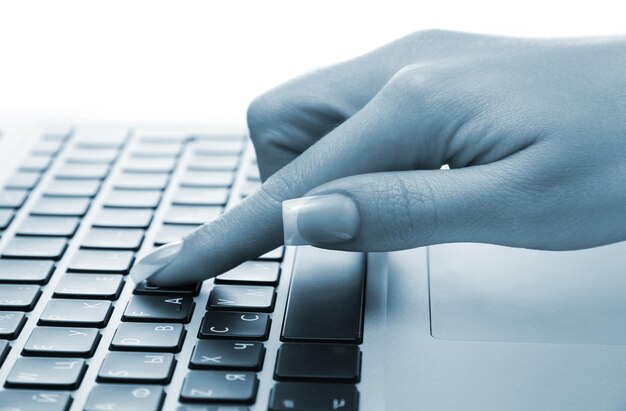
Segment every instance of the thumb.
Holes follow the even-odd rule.
[[[515,166],[507,163],[514,163],[518,160],[510,158],[496,163],[453,170],[383,172],[346,177],[321,185],[303,197],[283,202],[283,224],[285,245],[312,245],[324,248],[351,251],[390,251],[434,244],[454,242],[477,242],[516,246],[534,246],[540,238],[534,239],[531,234],[534,230],[512,232],[513,222],[527,210],[533,209],[527,196],[520,196],[517,181],[521,173],[514,172]]]

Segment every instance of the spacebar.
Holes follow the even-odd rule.
[[[311,247],[301,247],[298,251],[292,276],[281,339],[288,341],[361,343],[363,334],[363,310],[365,287],[365,254],[358,253],[324,250]]]

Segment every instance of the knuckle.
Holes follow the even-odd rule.
[[[250,104],[247,110],[247,121],[251,137],[254,139],[262,138],[266,134],[265,132],[278,114],[277,105],[277,98],[270,93],[267,93],[254,99]]]

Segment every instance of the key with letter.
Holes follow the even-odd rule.
[[[83,300],[51,299],[47,304],[39,320],[40,325],[66,326],[79,327],[91,327],[102,328],[107,324],[113,309],[111,301]]]
[[[24,347],[22,355],[33,356],[82,357],[87,358],[92,356],[100,339],[100,334],[97,329],[79,328],[75,329],[62,327],[40,327],[35,327]]]
[[[162,387],[154,386],[99,384],[94,386],[90,392],[84,411],[160,411],[165,395]]]
[[[106,355],[98,374],[98,380],[101,381],[131,383],[147,383],[168,384],[174,371],[175,361],[173,354],[165,353],[141,353],[119,352],[110,352]]]
[[[232,402],[253,403],[255,398],[258,384],[258,380],[255,373],[251,372],[223,371],[191,371],[185,378],[181,392],[181,401],[188,402]]]
[[[211,310],[205,314],[198,336],[200,338],[244,339],[261,340],[267,340],[271,321],[268,314],[260,313],[215,311]]]
[[[272,390],[270,396],[269,411],[289,411],[294,409],[303,410],[330,410],[357,411],[358,407],[358,392],[354,386],[345,384],[313,383],[277,383]]]
[[[274,287],[229,285],[215,285],[210,294],[207,309],[231,310],[242,311],[260,311],[271,312],[273,309],[275,294]]]
[[[6,387],[13,387],[41,388],[52,389],[74,389],[78,387],[81,381],[87,367],[83,359],[55,358],[42,358],[22,357],[17,359],[6,381]]]
[[[246,341],[208,340],[199,340],[194,350],[188,367],[196,369],[234,369],[257,370],[261,369],[265,350],[262,343]]]
[[[0,410],[15,411],[66,411],[69,409],[72,399],[69,393],[57,391],[45,391],[25,390],[9,389],[0,391]]]
[[[127,351],[143,351],[166,352],[179,352],[182,346],[185,335],[185,328],[180,324],[133,323],[121,323],[118,328],[111,343],[111,349]]]
[[[192,297],[169,296],[135,295],[129,302],[124,312],[123,321],[148,322],[164,322],[189,323],[195,304]]]

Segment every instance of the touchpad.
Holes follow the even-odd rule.
[[[538,251],[478,244],[446,244],[429,248],[429,271],[432,336],[439,339],[489,341],[606,344],[626,344],[626,242],[579,251],[555,252]]]

